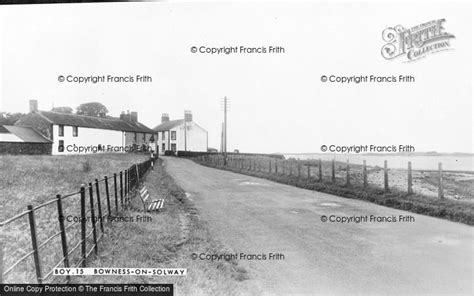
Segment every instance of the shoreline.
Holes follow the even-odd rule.
[[[306,156],[301,158],[302,154],[283,154],[286,159],[296,159],[302,161],[315,161],[319,159],[326,161],[330,161],[334,159],[338,162],[346,162],[348,159],[350,164],[355,166],[362,165],[364,160],[366,161],[368,167],[383,167],[384,163],[384,160],[387,160],[389,169],[402,169],[406,170],[408,166],[408,162],[412,162],[412,171],[438,171],[438,166],[440,162],[442,164],[443,172],[464,173],[474,174],[474,157],[470,156],[452,156],[430,155],[404,155],[400,154],[384,155],[380,155],[372,154],[368,155],[360,154],[340,154],[318,153],[316,154],[303,154]]]

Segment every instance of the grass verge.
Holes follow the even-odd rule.
[[[223,245],[211,237],[203,221],[198,218],[197,211],[192,202],[186,198],[185,193],[166,172],[160,159],[154,169],[147,175],[145,183],[152,199],[161,198],[165,199],[163,211],[146,214],[152,219],[148,222],[112,223],[107,228],[104,239],[99,245],[99,255],[87,263],[87,267],[117,267],[140,268],[188,268],[187,276],[183,277],[147,276],[83,276],[74,278],[74,282],[83,283],[174,283],[176,295],[221,295],[252,294],[246,280],[249,276],[246,270],[238,265],[237,261],[221,261],[217,262],[193,260],[192,254],[206,253],[211,254],[223,253],[227,251]],[[137,196],[132,203],[132,209],[121,214],[130,217],[143,216],[143,207],[140,200]]]
[[[16,156],[8,155],[0,155],[0,221],[3,221],[21,212],[25,211],[28,204],[35,206],[55,198],[56,194],[67,194],[79,191],[81,184],[93,182],[95,178],[100,179],[129,168],[133,164],[142,162],[148,159],[150,155],[125,153],[101,154],[59,156],[43,155],[39,156],[21,155]],[[0,228],[0,241],[4,243],[4,266],[5,270],[26,254],[30,252],[32,247],[28,219],[26,215]],[[39,246],[54,234],[59,232],[58,214],[56,203],[52,203],[35,211],[36,231]],[[55,264],[61,260],[62,255],[60,235],[55,237],[39,250],[39,257],[43,278],[50,271]],[[15,268],[3,279],[5,283],[36,283],[33,256],[29,257]],[[64,216],[80,217],[80,196],[77,194],[64,199],[62,204]],[[66,235],[70,247],[76,245],[80,239],[80,222],[69,228]],[[103,206],[105,204],[105,185],[101,182],[100,191]],[[70,262],[74,262],[79,259],[79,248],[70,257]],[[112,192],[113,184],[109,182],[109,188]],[[86,208],[90,208],[87,196]],[[66,227],[72,223],[66,222]]]
[[[314,178],[309,178],[264,172],[250,170],[212,164],[195,159],[194,161],[202,165],[215,168],[266,179],[280,183],[339,196],[347,198],[363,200],[389,207],[440,218],[469,225],[474,225],[474,204],[468,201],[445,199],[437,199],[418,194],[408,194],[395,189],[386,192],[382,189],[370,186],[366,190],[360,185],[346,185],[338,181],[334,183],[324,180],[320,182]]]

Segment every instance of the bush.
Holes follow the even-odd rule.
[[[87,172],[86,173],[91,171],[92,169],[92,165],[89,159],[88,159],[82,163],[82,168],[83,172]]]

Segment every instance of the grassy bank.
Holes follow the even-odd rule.
[[[445,219],[470,225],[474,225],[474,203],[469,201],[446,199],[438,199],[416,193],[410,195],[393,187],[389,192],[384,192],[384,190],[375,186],[370,186],[365,189],[359,184],[346,185],[340,178],[334,183],[325,180],[319,181],[315,178],[311,178],[286,175],[265,172],[220,165],[195,159],[196,162],[206,166],[235,172],[256,177],[264,178],[273,181],[302,188],[336,195],[348,198],[363,200],[389,207],[426,215]]]
[[[145,183],[152,198],[165,198],[163,211],[146,214],[152,219],[148,222],[114,223],[107,228],[106,239],[99,245],[99,255],[87,264],[90,267],[169,268],[187,268],[189,274],[184,277],[134,276],[86,276],[74,278],[74,282],[83,283],[170,283],[174,284],[177,295],[218,295],[251,294],[246,281],[248,277],[247,271],[239,266],[236,261],[221,261],[217,262],[192,260],[192,253],[204,253],[213,254],[222,253],[226,251],[220,243],[212,238],[206,227],[205,223],[198,218],[197,211],[192,203],[166,172],[159,161],[156,165],[154,170],[147,175]],[[136,198],[132,204],[133,208],[122,215],[135,217],[143,214],[143,209],[140,199]]]
[[[96,179],[100,179],[126,169],[132,165],[146,160],[150,156],[135,154],[97,154],[93,155],[57,156],[0,156],[0,222],[21,212],[25,211],[28,204],[35,206],[55,198],[56,194],[67,194],[79,191],[81,184],[92,182]],[[0,228],[0,239],[4,244],[4,268],[6,269],[23,256],[31,251],[31,240],[27,215],[7,225]],[[39,245],[51,236],[59,232],[58,214],[55,202],[34,212],[36,224],[36,231]],[[60,236],[58,236],[39,250],[40,262],[44,276],[62,257]],[[35,283],[36,281],[32,255],[19,265],[5,278],[5,282],[26,283]],[[80,217],[79,194],[63,199],[64,216]],[[78,223],[67,230],[67,239],[70,247],[78,243],[80,236],[80,224]],[[79,259],[80,254],[78,250],[69,257],[72,263]],[[105,188],[102,182],[100,189],[102,202],[104,206]],[[87,199],[86,208],[90,207]],[[71,223],[66,223],[66,227]]]
[[[82,183],[93,182],[95,178],[103,178],[103,177],[127,168],[133,164],[145,161],[150,156],[138,154],[116,154],[71,155],[69,156],[20,156],[0,155],[0,222],[24,210],[29,203],[35,205],[54,198],[56,194],[64,194],[77,191]]]

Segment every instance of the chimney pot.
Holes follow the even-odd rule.
[[[120,119],[126,121],[130,121],[130,114],[125,113],[125,111],[122,111],[120,115]]]
[[[29,103],[29,109],[30,113],[33,112],[39,111],[38,110],[38,101],[36,100],[30,100]]]
[[[188,122],[192,122],[193,120],[192,114],[191,111],[185,111],[185,121]]]
[[[134,111],[132,111],[130,115],[131,119],[131,122],[137,123],[138,121],[138,113]]]
[[[161,122],[163,123],[165,122],[169,122],[170,118],[169,119],[169,114],[165,113],[163,113],[161,118]]]

